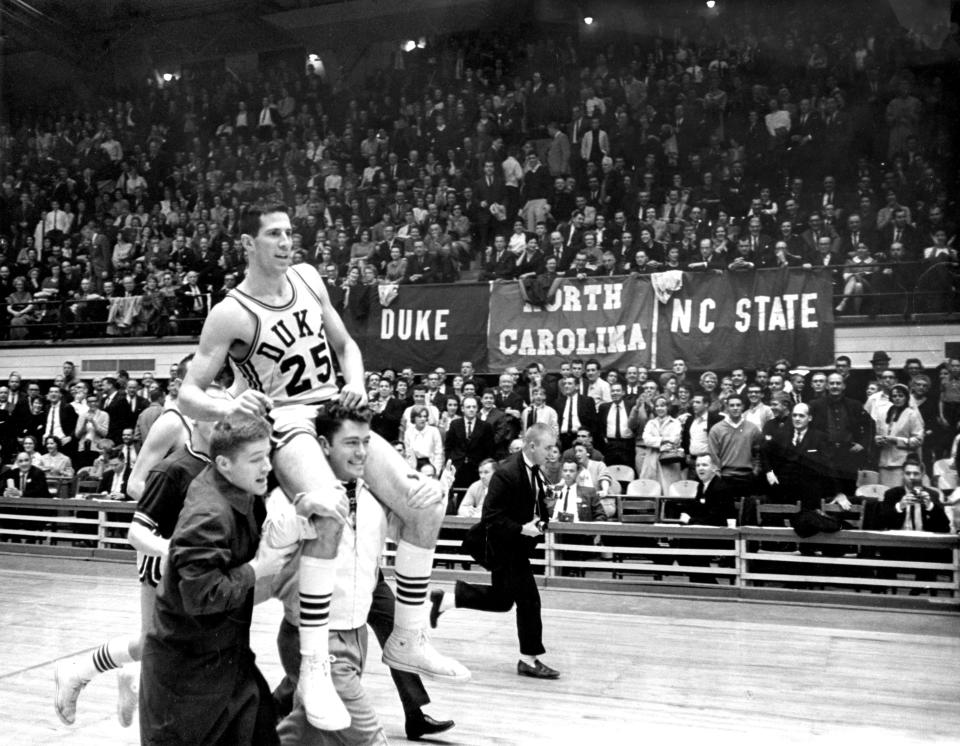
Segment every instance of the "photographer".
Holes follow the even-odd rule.
[[[943,533],[949,532],[949,522],[945,513],[939,491],[922,485],[923,467],[914,455],[907,457],[903,470],[903,485],[886,490],[881,507],[881,519],[884,530],[907,530]]]

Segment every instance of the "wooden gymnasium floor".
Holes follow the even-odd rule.
[[[541,682],[516,676],[514,616],[456,610],[444,616],[434,636],[442,650],[458,657],[473,670],[474,682],[464,686],[429,684],[434,715],[455,718],[458,726],[436,742],[452,744],[711,744],[869,744],[960,743],[960,620],[958,616],[624,595],[549,590],[543,597],[548,662],[565,674],[558,682]],[[92,648],[105,638],[139,627],[135,572],[131,565],[0,555],[0,745],[55,744],[138,744],[137,725],[125,731],[115,721],[116,676],[113,672],[95,679],[81,695],[76,726],[62,726],[52,709],[53,665],[57,660]],[[403,742],[402,711],[374,642],[365,680],[392,741]],[[274,647],[280,605],[274,601],[257,608],[252,640],[266,678],[274,685],[281,674]]]

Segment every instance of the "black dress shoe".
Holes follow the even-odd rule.
[[[436,628],[438,623],[438,619],[442,612],[440,609],[444,594],[443,590],[437,589],[430,592],[430,601],[431,605],[429,615],[430,628]]]
[[[537,659],[535,665],[531,666],[520,659],[517,665],[517,671],[519,675],[542,679],[558,679],[560,676],[560,672],[547,666]]]
[[[410,740],[419,740],[426,735],[433,735],[447,731],[455,726],[455,722],[451,720],[439,721],[421,712],[417,715],[407,718],[405,725],[406,736]]]

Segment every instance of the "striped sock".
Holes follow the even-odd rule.
[[[420,629],[426,627],[426,601],[432,569],[434,550],[416,546],[400,539],[397,546],[395,572],[397,587],[396,593],[395,626],[406,629]]]
[[[104,643],[92,653],[90,657],[81,664],[79,672],[81,678],[88,680],[99,674],[118,668],[134,660],[129,652],[130,638],[125,636],[113,638]]]
[[[335,578],[335,559],[325,559],[303,556],[300,561],[299,577],[300,627],[300,650],[303,655],[318,655],[325,657],[329,652],[328,633],[330,606]]]

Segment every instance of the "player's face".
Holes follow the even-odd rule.
[[[231,459],[221,455],[217,457],[217,468],[225,478],[235,486],[244,491],[256,495],[264,495],[267,490],[267,477],[271,469],[270,456],[270,443],[267,438],[245,444]]]
[[[321,444],[336,478],[345,481],[353,480],[363,476],[371,436],[369,424],[347,421],[342,422],[341,427],[329,442],[321,438]]]
[[[242,237],[248,256],[251,268],[266,273],[284,273],[289,266],[292,258],[292,229],[289,216],[284,213],[269,213],[260,217],[260,230],[254,238],[246,234]]]

